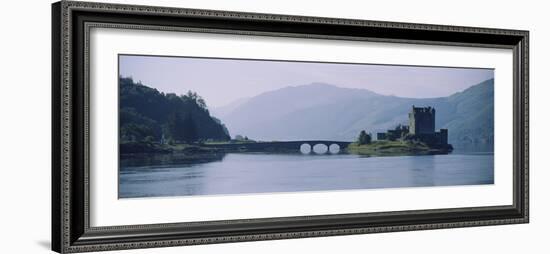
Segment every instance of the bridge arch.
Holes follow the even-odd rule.
[[[300,145],[300,152],[303,154],[311,154],[313,149],[312,150],[313,146],[308,143],[304,143]]]
[[[338,143],[334,142],[305,142],[300,144],[299,149],[300,153],[305,154],[316,154],[320,155],[327,154],[337,154],[341,153],[344,148],[345,150],[345,144]]]
[[[327,144],[323,143],[318,143],[313,145],[312,149],[315,154],[325,154],[329,152],[329,146]]]
[[[328,152],[331,154],[336,154],[340,153],[341,148],[339,144],[333,143],[328,146]]]

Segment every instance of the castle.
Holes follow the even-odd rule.
[[[399,125],[394,129],[383,133],[377,133],[377,140],[416,140],[432,145],[448,145],[448,129],[440,129],[437,133],[435,130],[435,108],[431,107],[416,107],[413,105],[411,110],[409,113],[409,126]]]

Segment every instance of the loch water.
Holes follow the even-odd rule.
[[[388,188],[494,184],[494,156],[492,152],[471,150],[458,151],[445,155],[370,157],[348,154],[315,155],[293,154],[268,154],[234,153],[223,154],[208,158],[179,159],[171,155],[143,156],[139,158],[121,158],[119,172],[119,198],[154,197],[201,195],[215,195],[317,191]]]

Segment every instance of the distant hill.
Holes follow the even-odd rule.
[[[241,98],[228,104],[221,107],[213,108],[210,111],[211,115],[213,115],[220,116],[229,114],[231,112],[241,105],[247,102],[250,98],[246,97],[245,98]]]
[[[453,133],[449,133],[450,137],[456,143],[466,142],[467,143],[479,142],[486,143],[494,143],[494,80],[491,79],[469,88],[462,92],[453,95],[447,98],[446,102],[449,104],[450,108],[441,108],[448,110],[443,112],[445,117],[442,118],[441,126],[453,131]]]
[[[361,130],[366,130],[373,133],[384,131],[399,124],[408,124],[408,113],[412,105],[419,106],[433,106],[436,110],[436,128],[449,128],[449,143],[484,143],[493,142],[494,118],[493,92],[494,80],[491,79],[448,97],[420,99],[380,95],[365,89],[341,88],[330,84],[316,83],[307,85],[288,87],[264,93],[248,99],[231,110],[215,115],[222,119],[232,133],[244,135],[254,139],[263,140],[329,139],[334,140],[353,141]]]
[[[163,136],[167,139],[183,142],[193,142],[203,140],[229,140],[229,134],[227,130],[220,120],[211,117],[202,98],[195,93],[190,92],[186,95],[166,94],[162,93],[157,90],[135,82],[130,78],[119,77],[119,131],[121,142],[140,141],[160,141]]]

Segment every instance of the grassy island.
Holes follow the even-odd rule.
[[[448,145],[442,146],[430,146],[422,142],[407,141],[399,140],[394,141],[384,140],[374,141],[367,144],[361,144],[357,142],[350,144],[347,148],[347,153],[371,156],[391,156],[414,155],[446,154],[450,153],[452,150],[452,146]]]

